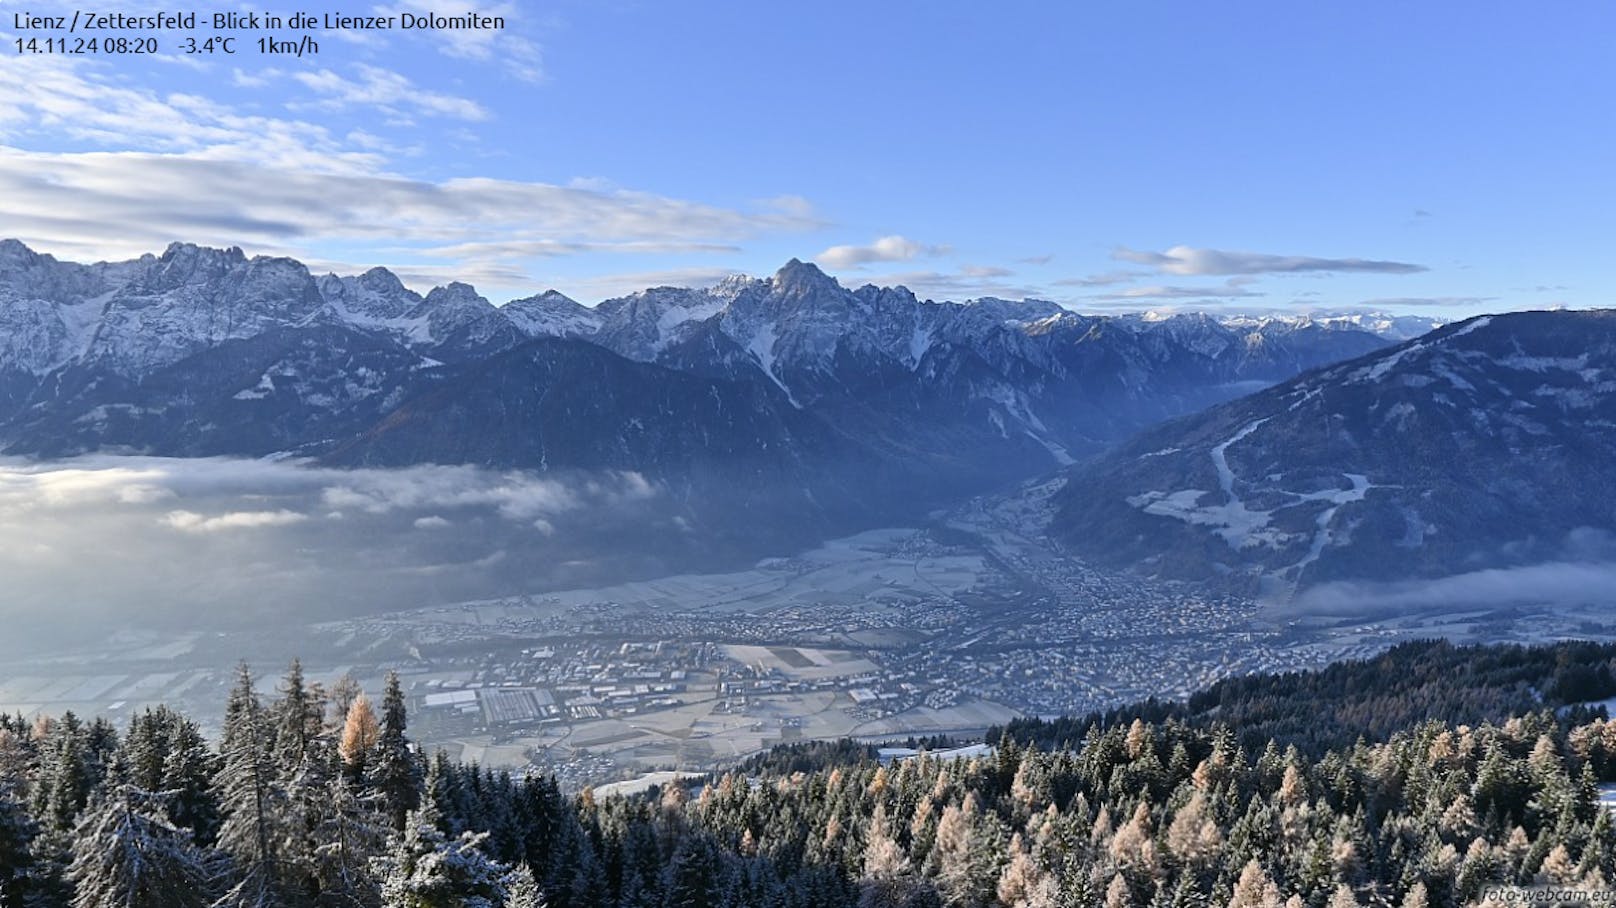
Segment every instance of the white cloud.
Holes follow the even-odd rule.
[[[519,33],[532,15],[514,3],[480,4],[472,0],[402,0],[391,7],[377,7],[381,13],[396,15],[404,12],[448,16],[462,16],[473,12],[488,16],[499,16],[505,20],[506,28],[499,30],[432,30],[421,34],[436,42],[441,53],[454,58],[497,63],[508,74],[525,82],[540,82],[544,76],[540,49],[533,41]]]
[[[31,466],[10,466],[0,470],[0,516],[14,518],[37,508],[55,509],[104,504],[145,504],[171,497],[173,492],[162,484],[167,475],[161,469],[116,466],[105,468]]]
[[[469,508],[492,508],[503,518],[520,523],[576,510],[587,502],[641,500],[655,496],[655,489],[639,473],[609,473],[607,481],[593,480],[582,484],[515,471],[496,473],[472,467],[428,465],[395,470],[314,471],[310,474],[328,481],[321,493],[322,503],[329,508],[381,514],[402,510]]]
[[[44,132],[107,147],[255,162],[269,166],[343,173],[377,169],[381,162],[375,155],[351,150],[321,126],[304,121],[241,114],[198,95],[177,93],[159,97],[157,93],[112,82],[80,63],[53,57],[36,57],[21,65],[0,67],[0,140],[14,141],[25,134]]]
[[[244,487],[259,496],[318,496],[326,510],[343,510],[375,515],[404,511],[426,511],[424,519],[444,519],[436,512],[457,508],[485,508],[520,524],[592,505],[645,500],[657,496],[657,489],[638,472],[607,472],[591,478],[556,478],[519,471],[492,471],[470,466],[424,465],[394,469],[337,469],[296,461],[267,462],[213,458],[185,459],[97,456],[56,463],[34,463],[0,460],[0,518],[15,519],[42,508],[103,510],[116,506],[137,507],[171,499],[196,499],[238,494]],[[305,520],[303,512],[284,509],[248,511],[236,508],[211,516],[188,506],[160,515],[163,522],[177,529],[194,531],[278,525]]]
[[[1362,301],[1358,305],[1374,309],[1381,309],[1393,307],[1438,307],[1475,306],[1496,301],[1497,297],[1463,296],[1445,296],[1443,297],[1395,297],[1371,299]]]
[[[137,255],[177,239],[206,243],[277,248],[320,239],[357,239],[395,243],[402,237],[433,244],[487,243],[509,233],[546,234],[563,243],[615,243],[679,238],[687,243],[807,226],[778,214],[751,214],[642,192],[589,190],[550,184],[479,178],[426,182],[380,172],[360,173],[284,168],[221,158],[142,153],[41,153],[0,146],[0,210],[9,234],[45,247],[103,250],[111,257]],[[72,197],[74,204],[64,212],[62,198]]]
[[[544,239],[503,239],[485,242],[472,242],[420,249],[421,254],[434,257],[478,260],[491,259],[496,260],[559,257],[584,253],[605,252],[635,254],[690,254],[737,253],[740,247],[730,244],[687,242],[630,241],[622,242],[566,242]]]
[[[307,520],[307,515],[283,509],[274,511],[246,511],[230,512],[210,517],[193,511],[177,510],[169,512],[161,521],[167,526],[187,533],[211,533],[224,531],[290,525]]]
[[[97,456],[54,462],[0,458],[0,646],[11,650],[70,639],[97,638],[123,630],[280,628],[352,614],[614,582],[628,576],[678,534],[662,528],[681,508],[636,474],[570,472],[538,475],[463,467],[340,470],[304,462]],[[353,501],[339,520],[323,498]],[[430,585],[419,582],[423,565],[434,566]],[[453,531],[427,532],[452,522]],[[599,567],[578,568],[583,558]]]
[[[232,84],[237,87],[246,88],[259,88],[266,87],[274,83],[280,76],[284,75],[284,71],[272,67],[253,71],[244,70],[238,67],[232,70]]]
[[[1114,259],[1151,266],[1161,273],[1185,276],[1226,275],[1248,275],[1269,273],[1350,272],[1403,274],[1427,271],[1424,266],[1403,262],[1354,258],[1326,258],[1217,250],[1178,245],[1163,252],[1140,251],[1122,247],[1113,252]]]
[[[1427,580],[1391,582],[1340,581],[1321,584],[1301,593],[1294,606],[1297,610],[1331,612],[1346,610],[1360,615],[1369,609],[1408,609],[1449,607],[1482,608],[1515,604],[1566,604],[1609,605],[1616,582],[1616,562],[1553,562],[1521,567],[1488,569]]]
[[[734,241],[772,232],[821,227],[801,200],[773,199],[746,211],[596,183],[552,183],[484,178],[417,179],[391,171],[383,154],[391,149],[384,140],[346,125],[341,135],[305,120],[243,115],[201,96],[157,93],[116,82],[102,69],[59,59],[32,60],[0,69],[0,219],[6,234],[48,252],[81,260],[131,258],[180,240],[318,260],[310,251],[341,245],[362,266],[382,264],[419,277],[494,278],[501,289],[528,290],[534,282],[524,263],[538,256],[603,251],[730,250]],[[333,103],[384,101],[406,91],[380,69],[358,82],[305,73],[313,85],[329,89]],[[22,146],[41,133],[116,151],[36,151]],[[418,102],[459,116],[476,114],[446,96],[425,95]]]
[[[984,297],[991,297],[1011,299],[1047,298],[1041,288],[1007,280],[1015,275],[1007,269],[985,268],[966,266],[954,272],[932,271],[898,272],[869,277],[869,282],[883,286],[904,286],[922,298],[958,301]]]
[[[1136,287],[1109,293],[1094,295],[1088,299],[1103,301],[1127,301],[1205,299],[1235,299],[1261,297],[1267,294],[1244,289],[1241,282],[1232,279],[1222,286],[1200,287],[1156,285]]]
[[[800,196],[788,194],[760,200],[757,203],[760,208],[777,212],[806,220],[813,220],[817,219],[816,209],[810,201]]]
[[[1013,276],[1014,272],[1010,269],[996,266],[987,266],[965,265],[959,269],[961,275],[972,278],[996,278]]]
[[[490,117],[488,110],[475,101],[428,90],[414,84],[402,74],[382,68],[363,64],[357,64],[358,79],[348,79],[329,69],[294,73],[292,78],[324,97],[316,105],[324,109],[340,110],[356,106],[372,106],[388,112],[412,111],[428,115],[472,121],[483,121]]]
[[[1102,273],[1079,278],[1069,278],[1059,279],[1053,282],[1055,286],[1089,287],[1097,287],[1110,286],[1130,282],[1140,278],[1149,276],[1149,272],[1122,270]]]
[[[900,235],[889,235],[878,239],[867,245],[839,245],[828,248],[815,257],[816,262],[826,267],[838,269],[856,269],[867,263],[907,261],[920,256],[938,255],[947,251],[947,247],[923,245]]]

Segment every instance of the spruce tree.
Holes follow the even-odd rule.
[[[33,819],[39,830],[30,847],[31,872],[26,887],[28,904],[44,906],[63,906],[71,899],[72,889],[67,873],[72,860],[71,849],[76,821],[91,792],[90,775],[83,755],[85,729],[73,712],[69,711],[56,721],[40,718],[35,727],[36,734],[41,735],[39,762],[32,781],[30,804]]]
[[[8,776],[0,774],[0,906],[7,908],[20,904],[33,871],[32,845],[38,830],[17,793],[17,782]]]
[[[508,868],[488,857],[482,848],[487,837],[485,833],[466,833],[455,839],[449,839],[438,829],[435,811],[429,804],[426,808],[408,813],[404,832],[395,834],[386,854],[375,861],[373,868],[381,882],[381,903],[384,908],[501,908],[505,903]]]
[[[85,757],[86,739],[85,729],[73,712],[69,711],[50,729],[33,789],[34,811],[35,817],[46,831],[67,834],[74,828],[78,814],[86,805],[92,786],[91,774]]]
[[[178,827],[189,830],[195,843],[209,847],[216,838],[219,823],[218,808],[212,789],[213,776],[217,770],[216,761],[195,723],[165,705],[145,711],[132,719],[115,761],[122,780],[144,790],[163,793],[166,816]]]
[[[395,830],[403,830],[407,814],[418,808],[420,801],[420,769],[406,735],[407,718],[405,700],[397,672],[389,672],[386,678],[379,734],[368,769],[373,787],[379,792]]]
[[[517,867],[505,877],[506,895],[504,908],[547,908],[547,904],[530,868],[524,864]]]
[[[324,734],[324,705],[319,687],[306,685],[299,660],[293,660],[279,687],[280,697],[266,713],[273,739],[276,789],[283,807],[283,839],[280,859],[286,881],[300,890],[318,894],[321,890],[322,864],[317,837],[332,806],[330,782],[335,756],[329,737]]]
[[[277,765],[283,778],[290,776],[298,771],[305,757],[322,731],[325,705],[319,691],[306,685],[300,661],[293,659],[279,689],[281,695],[271,712]]]
[[[189,832],[174,825],[166,815],[161,798],[129,783],[114,783],[106,796],[86,812],[76,831],[70,877],[75,886],[72,908],[201,908],[209,903],[209,878],[204,854],[193,843]]]
[[[716,908],[715,890],[718,883],[718,861],[711,842],[704,836],[693,834],[685,837],[680,841],[666,872],[665,896],[664,905],[668,908]]]
[[[271,743],[271,729],[257,695],[249,668],[242,662],[227,704],[221,745],[222,768],[218,778],[219,797],[224,819],[218,839],[219,848],[233,860],[232,884],[216,904],[220,908],[280,908],[294,901],[284,884],[281,852],[284,817],[281,793],[276,787],[276,768]]]
[[[194,841],[201,847],[211,847],[217,840],[221,820],[215,778],[219,771],[219,759],[211,750],[197,725],[190,720],[177,715],[168,735],[168,749],[164,757],[162,773],[162,788],[168,795],[168,815],[176,825],[190,830]]]
[[[313,833],[316,880],[325,902],[344,905],[371,905],[379,898],[379,889],[370,871],[373,859],[381,854],[387,840],[387,830],[374,796],[352,784],[344,774],[336,773],[326,779],[327,807]]]

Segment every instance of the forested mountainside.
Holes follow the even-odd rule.
[[[1430,719],[1458,725],[1502,721],[1540,709],[1559,709],[1616,697],[1616,643],[1564,642],[1553,646],[1489,645],[1457,646],[1443,639],[1403,643],[1369,659],[1341,661],[1315,671],[1252,674],[1224,679],[1180,702],[1150,700],[1101,713],[1051,720],[1021,719],[988,734],[1047,749],[1080,747],[1090,731],[1142,717],[1153,722],[1176,721],[1201,727],[1228,726],[1248,749],[1261,749],[1269,740],[1315,755],[1362,740],[1383,741],[1399,730]]]
[[[850,762],[807,772],[752,768],[638,797],[566,796],[551,778],[520,778],[417,754],[408,741],[404,693],[390,676],[379,714],[354,685],[309,686],[295,665],[268,698],[242,668],[217,750],[186,717],[163,709],[144,712],[122,733],[103,720],[7,718],[0,726],[0,902],[7,906],[537,906],[1145,906],[1446,906],[1473,903],[1488,886],[1545,884],[1603,890],[1616,872],[1616,829],[1595,798],[1598,781],[1616,776],[1616,724],[1600,716],[1543,709],[1476,724],[1417,720],[1385,736],[1309,753],[1297,747],[1244,747],[1239,727],[1124,717],[1086,731],[1081,744],[1048,749],[1018,745],[1011,734],[989,758],[947,761],[924,756],[883,765],[848,747]],[[1448,685],[1505,689],[1502,699],[1476,698],[1489,711],[1542,666],[1563,682],[1609,675],[1609,651],[1563,645],[1547,649],[1468,652],[1490,667]],[[1337,685],[1320,676],[1253,679],[1218,692],[1219,704],[1250,716],[1277,691]]]

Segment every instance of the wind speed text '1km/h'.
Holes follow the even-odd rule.
[[[108,13],[81,10],[69,15],[40,15],[25,10],[12,13],[11,24],[17,35],[12,42],[18,54],[105,55],[117,56],[174,53],[185,55],[232,55],[250,51],[262,55],[304,57],[320,53],[319,33],[398,31],[480,31],[504,29],[504,17],[471,12],[448,16],[428,12],[372,15],[298,11],[287,14],[247,12],[157,12],[148,14]]]

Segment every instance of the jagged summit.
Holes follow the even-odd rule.
[[[33,261],[43,257],[48,257],[36,252],[20,241],[13,239],[0,239],[0,259],[11,261]]]
[[[839,282],[812,263],[806,263],[796,258],[792,258],[777,271],[771,280],[776,291],[784,294],[803,295],[812,293],[845,292]]]
[[[447,304],[470,304],[480,302],[487,303],[485,299],[478,294],[474,286],[463,282],[454,281],[445,285],[433,288],[426,296],[427,301],[437,300]]]
[[[398,293],[405,292],[406,289],[402,281],[395,273],[384,267],[374,267],[362,273],[358,279],[361,284],[367,287],[378,291]]]
[[[512,301],[501,307],[500,312],[529,337],[579,337],[590,335],[600,327],[601,319],[597,313],[556,290],[550,289],[538,295]]]
[[[188,261],[217,261],[232,264],[245,263],[248,259],[241,247],[232,246],[225,248],[208,247],[186,242],[171,242],[158,258],[165,262]],[[268,258],[260,256],[254,258]]]

